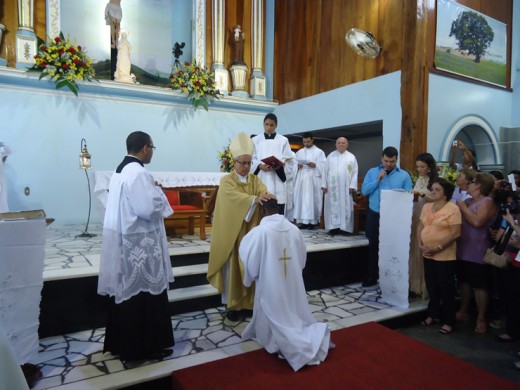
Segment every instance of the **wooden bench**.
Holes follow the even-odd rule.
[[[164,191],[174,212],[172,215],[164,220],[166,230],[168,235],[175,235],[176,230],[180,231],[182,228],[186,229],[188,234],[193,235],[194,233],[195,222],[198,222],[200,239],[205,241],[206,237],[206,223],[211,223],[211,218],[214,208],[218,186],[193,186],[191,187],[182,187],[164,188]]]

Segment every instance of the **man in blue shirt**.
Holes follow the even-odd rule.
[[[369,256],[362,285],[365,288],[372,288],[377,286],[379,275],[378,259],[379,245],[380,200],[381,190],[393,190],[398,189],[407,191],[411,191],[412,187],[412,182],[409,174],[405,171],[397,167],[398,150],[394,147],[387,147],[382,151],[381,165],[370,169],[365,176],[361,190],[364,196],[368,196],[368,205],[366,221],[366,235],[369,241]]]

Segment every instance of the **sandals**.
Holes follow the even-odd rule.
[[[515,340],[514,339],[514,338],[509,335],[510,334],[505,333],[504,334],[496,335],[495,338],[496,341],[502,343],[509,343]]]
[[[428,317],[426,318],[419,323],[424,326],[428,326],[432,325],[435,321],[432,317]]]
[[[452,333],[453,331],[453,327],[445,324],[446,325],[441,326],[438,330],[439,333],[444,335],[448,335]]]

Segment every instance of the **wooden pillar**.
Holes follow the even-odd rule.
[[[400,167],[411,170],[415,168],[415,159],[419,153],[427,151],[428,90],[428,63],[430,50],[429,45],[433,45],[434,41],[429,40],[428,29],[429,23],[436,20],[430,16],[435,12],[435,0],[418,0],[414,1],[403,1],[404,26],[403,33],[403,49],[401,73],[401,93],[402,121],[400,151]]]

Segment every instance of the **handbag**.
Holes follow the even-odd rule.
[[[483,259],[484,263],[489,264],[498,268],[502,269],[507,267],[509,262],[509,256],[505,252],[500,255],[495,252],[493,248],[488,248],[485,254]]]
[[[500,241],[496,243],[495,247],[488,248],[485,254],[483,259],[484,263],[489,264],[498,268],[502,269],[507,267],[509,263],[510,257],[505,251],[506,246],[513,232],[513,228],[508,227],[505,232]]]

